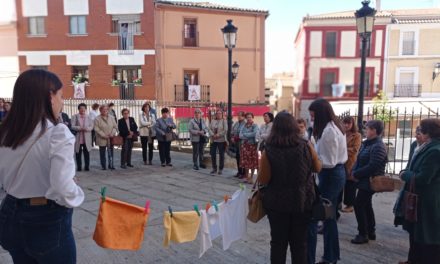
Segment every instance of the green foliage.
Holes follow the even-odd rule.
[[[376,97],[373,98],[373,117],[374,119],[383,121],[385,123],[390,121],[393,120],[393,115],[395,114],[395,110],[390,108],[388,105],[388,99],[386,95],[383,91],[379,91]]]
[[[74,84],[83,83],[88,83],[88,78],[84,77],[80,74],[78,75],[76,75],[72,80],[72,81]]]

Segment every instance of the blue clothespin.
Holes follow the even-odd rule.
[[[168,206],[168,210],[169,212],[171,217],[173,217],[173,212],[171,206]]]
[[[102,202],[105,202],[106,188],[107,187],[102,187],[101,190],[101,196]]]
[[[198,216],[202,216],[201,215],[199,211],[198,205],[194,205],[194,209],[198,215]]]
[[[217,213],[218,211],[218,205],[216,200],[213,200],[212,203],[213,204],[216,211]]]

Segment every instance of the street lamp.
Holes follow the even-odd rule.
[[[228,111],[227,117],[228,125],[227,136],[228,142],[231,138],[232,120],[232,85],[233,79],[235,79],[238,73],[239,64],[234,63],[235,67],[232,66],[232,49],[236,47],[237,33],[238,28],[233,25],[231,19],[227,20],[227,25],[223,28],[221,30],[223,34],[225,47],[228,49],[228,106],[227,113]]]
[[[363,133],[363,115],[364,97],[365,81],[366,61],[366,57],[367,45],[372,32],[373,32],[374,22],[376,10],[369,6],[370,0],[364,0],[362,3],[363,7],[355,12],[357,31],[362,41],[361,50],[361,65],[360,78],[359,91],[358,114],[358,119],[357,121],[360,132]]]
[[[238,63],[237,64],[236,60],[232,66],[232,72],[233,80],[235,80],[237,78],[238,74],[239,67],[240,67]]]

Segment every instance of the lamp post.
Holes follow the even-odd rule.
[[[231,20],[227,20],[227,25],[223,28],[221,30],[223,34],[225,47],[228,49],[228,95],[227,120],[228,124],[227,137],[228,142],[231,138],[232,120],[232,84],[233,80],[237,77],[239,65],[235,62],[232,66],[232,49],[236,47],[237,33],[238,28],[233,25]]]
[[[359,90],[358,113],[358,119],[357,121],[360,132],[363,134],[363,117],[364,97],[365,81],[366,61],[366,57],[367,45],[369,41],[374,25],[374,18],[376,10],[369,6],[370,0],[364,0],[362,3],[363,7],[355,12],[357,31],[362,42],[361,47],[361,64],[360,79]]]

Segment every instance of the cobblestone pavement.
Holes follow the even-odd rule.
[[[219,200],[226,194],[232,194],[239,186],[239,181],[232,177],[234,170],[226,168],[222,176],[211,176],[208,169],[197,171],[192,170],[191,154],[171,152],[173,167],[159,167],[158,153],[155,154],[153,167],[142,165],[140,149],[134,149],[133,155],[135,168],[123,170],[118,167],[120,151],[115,152],[115,163],[116,171],[100,171],[98,152],[95,148],[91,154],[92,164],[90,172],[81,172],[77,175],[86,194],[86,199],[82,206],[75,210],[73,224],[77,247],[78,263],[102,264],[107,263],[203,263],[269,263],[270,241],[269,221],[265,218],[257,224],[248,222],[248,234],[244,240],[233,243],[230,249],[226,251],[221,250],[221,238],[214,241],[214,245],[202,258],[198,259],[199,245],[198,241],[191,243],[172,245],[167,249],[163,248],[163,212],[170,204],[175,211],[190,210],[196,202],[203,209],[206,202],[215,199]],[[375,195],[373,199],[377,225],[377,240],[365,245],[352,245],[350,241],[356,233],[356,222],[354,214],[344,214],[339,221],[339,226],[341,249],[341,264],[396,263],[401,260],[405,260],[408,246],[408,235],[399,228],[393,226],[392,208],[397,192]],[[92,239],[99,205],[99,191],[102,186],[106,186],[108,196],[142,206],[147,199],[151,199],[151,213],[142,249],[136,252],[107,250],[98,247]],[[0,249],[0,263],[12,263],[8,253]],[[317,257],[322,255],[322,236],[318,240]]]

